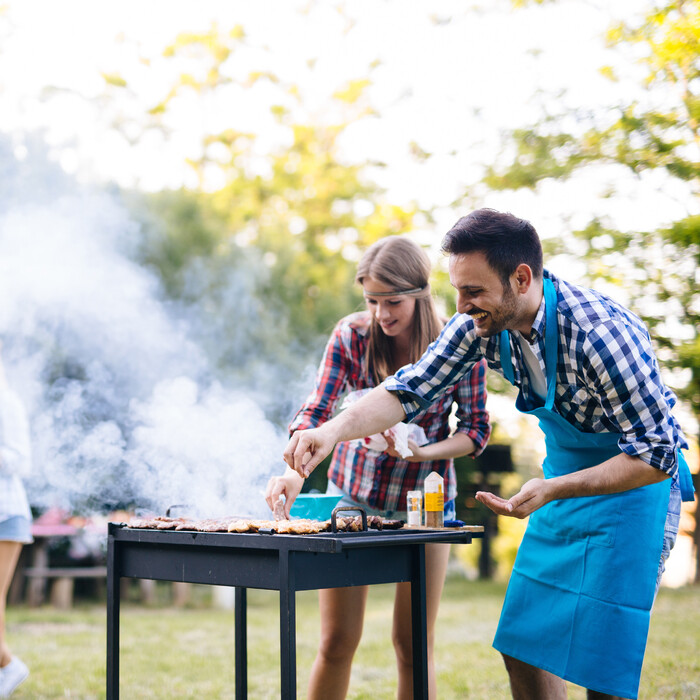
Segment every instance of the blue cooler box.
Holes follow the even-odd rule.
[[[340,500],[341,496],[337,496],[322,494],[299,494],[293,504],[290,510],[290,517],[295,518],[302,518],[316,520],[326,520],[331,518],[332,512]]]

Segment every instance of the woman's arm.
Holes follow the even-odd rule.
[[[408,445],[413,454],[405,459],[410,462],[423,462],[456,458],[470,454],[475,451],[475,443],[468,435],[462,432],[456,432],[444,440],[420,446],[409,438]],[[389,446],[386,451],[393,456],[401,458],[396,450],[391,436],[387,434],[385,438]]]
[[[290,434],[306,432],[326,423],[331,417],[341,394],[346,388],[353,361],[353,349],[359,339],[345,319],[340,319],[326,345],[323,356],[317,372],[313,390],[295,416],[289,426]],[[280,496],[285,495],[285,516],[289,517],[290,510],[303,485],[303,478],[288,466],[283,475],[271,477],[267,483],[265,498],[272,511]]]
[[[296,430],[302,430],[319,426],[332,417],[341,394],[346,388],[348,375],[353,361],[346,351],[346,344],[353,345],[353,338],[345,337],[353,332],[343,318],[336,326],[327,343],[317,371],[314,386],[306,400],[292,420],[289,426],[290,435]]]

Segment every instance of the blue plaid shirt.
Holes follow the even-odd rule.
[[[612,432],[620,434],[619,445],[621,452],[637,457],[672,476],[677,472],[676,449],[688,447],[681,429],[671,412],[677,397],[664,385],[647,329],[641,319],[605,295],[564,281],[545,270],[544,275],[553,281],[557,294],[557,311],[559,339],[555,409],[564,419],[584,433]],[[398,396],[409,420],[438,398],[456,382],[481,358],[485,358],[489,367],[502,374],[498,334],[486,339],[475,334],[473,320],[467,314],[456,314],[417,363],[403,368],[385,381],[384,386]],[[516,386],[522,390],[525,399],[533,399],[533,392],[525,366],[520,344],[511,332],[511,352]],[[543,299],[532,328],[530,339],[540,366],[544,372],[544,338],[545,312]]]

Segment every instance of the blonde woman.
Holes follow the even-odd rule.
[[[362,286],[367,309],[339,320],[327,344],[312,392],[289,426],[290,432],[317,427],[331,418],[342,395],[375,387],[401,367],[417,361],[443,328],[429,287],[430,263],[426,253],[407,237],[393,236],[379,240],[366,251],[357,268],[356,282]],[[425,478],[432,470],[441,473],[445,482],[445,519],[455,518],[456,477],[453,459],[465,455],[477,456],[486,445],[490,432],[486,402],[485,362],[480,362],[451,391],[413,421],[424,430],[428,443],[421,445],[409,439],[408,445],[413,455],[402,459],[391,437],[385,437],[389,447],[379,453],[358,440],[337,444],[328,472],[328,493],[341,496],[340,506],[360,506],[369,514],[392,518],[405,516],[407,491],[421,488]],[[352,660],[361,638],[368,586],[320,590],[321,642],[311,673],[308,696],[312,700],[331,700],[347,696]],[[410,583],[398,583],[396,592],[392,636],[398,667],[398,698],[412,698]],[[429,697],[437,697],[433,653],[434,629],[449,556],[449,544],[435,544],[426,546]],[[284,475],[270,479],[265,497],[272,509],[282,493],[286,498],[286,515],[301,489],[304,480],[288,467]],[[453,433],[447,420],[456,404],[457,426]]]

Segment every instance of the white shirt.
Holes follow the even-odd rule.
[[[0,388],[0,522],[16,516],[23,516],[31,520],[31,513],[21,477],[29,475],[31,468],[31,448],[28,418],[23,405],[17,394],[8,388]]]
[[[517,336],[523,353],[523,359],[527,369],[534,392],[541,398],[545,400],[547,393],[547,387],[544,372],[534,348],[520,332],[513,333]]]

